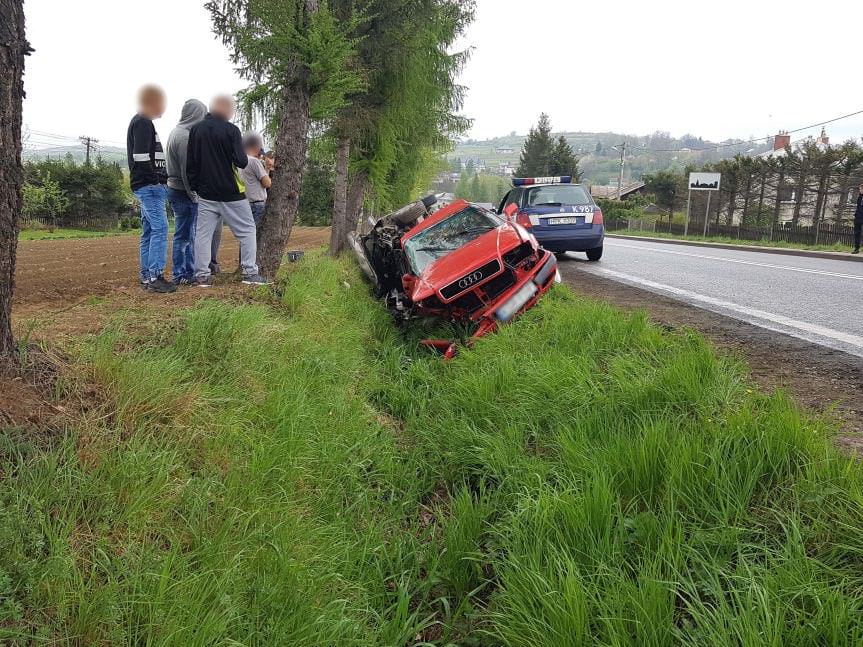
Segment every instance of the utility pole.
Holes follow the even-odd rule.
[[[623,142],[620,146],[620,165],[618,183],[617,198],[620,202],[622,195],[622,189],[624,172],[625,162],[625,154],[627,146],[627,142]]]
[[[85,163],[88,167],[91,162],[91,150],[95,151],[96,147],[96,144],[98,144],[99,140],[88,136],[80,136],[79,141],[86,147],[86,154]]]

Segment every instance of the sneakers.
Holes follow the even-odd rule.
[[[210,276],[206,277],[196,278],[195,283],[196,287],[201,288],[210,288],[213,286],[212,279]]]
[[[147,291],[164,294],[176,292],[177,288],[173,283],[168,282],[161,276],[149,282],[146,286]]]
[[[242,283],[248,285],[252,285],[261,286],[270,285],[273,283],[259,274],[254,275],[248,275],[243,277]]]
[[[178,287],[183,286],[193,285],[193,279],[189,277],[181,277],[173,280],[173,284]]]
[[[856,248],[850,253],[853,254],[859,254],[860,250],[860,248]]]
[[[221,273],[221,268],[219,263],[218,262],[214,262],[210,261],[209,268],[211,272],[211,274],[215,275]]]

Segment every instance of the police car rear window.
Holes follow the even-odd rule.
[[[569,185],[562,184],[558,185],[542,186],[529,188],[527,193],[526,207],[537,207],[545,205],[558,205],[562,206],[577,205],[588,205],[592,204],[591,198],[583,187],[576,185]]]

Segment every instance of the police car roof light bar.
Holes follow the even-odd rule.
[[[559,177],[548,177],[526,178],[514,178],[512,182],[513,186],[517,187],[538,185],[557,184],[568,184],[572,183],[572,176],[561,176]]]

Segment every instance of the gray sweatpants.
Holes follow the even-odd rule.
[[[257,248],[256,243],[256,228],[248,200],[229,202],[216,202],[199,198],[199,205],[194,250],[196,278],[208,278],[211,273],[209,265],[211,258],[212,244],[215,230],[225,223],[240,243],[240,258],[243,274],[248,277],[259,273],[256,263]]]

